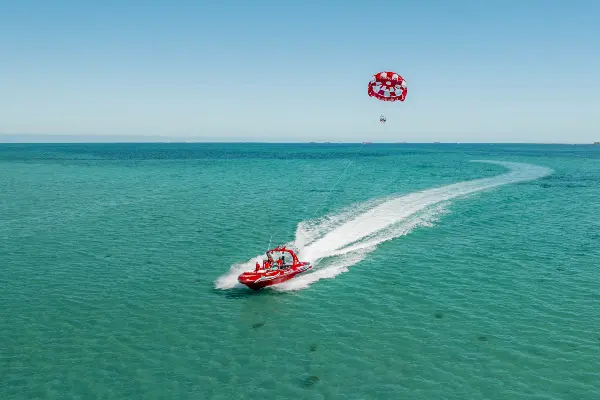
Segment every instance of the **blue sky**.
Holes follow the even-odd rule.
[[[149,136],[214,140],[307,141],[313,140],[352,141],[588,142],[600,140],[600,103],[598,99],[600,64],[600,1],[507,0],[447,1],[217,1],[56,1],[0,0],[0,133]],[[367,84],[373,74],[386,69],[401,73],[409,85],[405,103],[383,103],[367,96]],[[382,112],[389,120],[385,126],[378,122]]]

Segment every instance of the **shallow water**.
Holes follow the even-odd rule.
[[[566,399],[600,399],[600,220],[600,148],[591,146],[527,145],[417,145],[97,144],[89,145],[0,145],[0,257],[2,288],[0,292],[0,399],[128,398],[229,399],[257,398]],[[291,243],[316,264],[313,271],[283,285],[257,293],[236,286],[235,276],[265,250],[271,244]]]

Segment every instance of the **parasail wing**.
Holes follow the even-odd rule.
[[[368,95],[382,101],[399,101],[403,102],[405,100],[407,93],[407,86],[406,82],[402,76],[394,72],[384,71],[374,75],[368,86]]]

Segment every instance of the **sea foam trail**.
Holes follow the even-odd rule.
[[[445,207],[451,200],[467,196],[471,194],[508,184],[534,180],[552,174],[552,170],[544,167],[520,163],[492,161],[475,161],[502,165],[509,169],[507,173],[494,177],[462,182],[412,193],[400,196],[390,196],[354,205],[334,215],[330,215],[317,220],[305,221],[298,224],[295,241],[286,245],[296,247],[300,259],[312,262],[314,266],[313,271],[271,288],[279,291],[300,290],[321,279],[334,277],[347,271],[349,267],[361,261],[381,243],[407,234],[417,227],[430,226],[444,213]],[[255,262],[262,260],[262,254],[246,262],[232,265],[229,271],[217,279],[214,286],[219,289],[228,289],[242,286],[237,281],[237,276],[244,271],[252,270]]]

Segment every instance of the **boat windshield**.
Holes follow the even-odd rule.
[[[291,255],[289,253],[281,251],[274,251],[269,253],[273,261],[276,262],[279,258],[283,256],[284,257],[285,265],[292,265],[293,263],[293,259]]]

